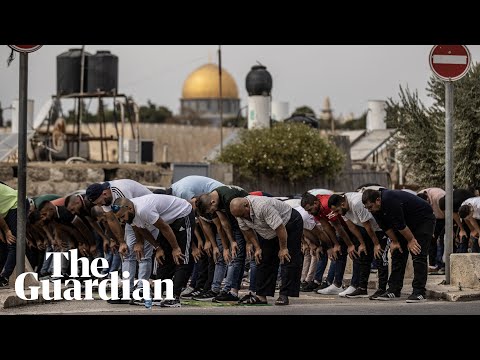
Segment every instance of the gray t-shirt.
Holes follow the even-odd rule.
[[[218,181],[207,177],[194,175],[192,176],[187,176],[172,184],[171,188],[172,190],[172,195],[186,200],[188,201],[205,193],[209,193],[219,187],[225,185]]]

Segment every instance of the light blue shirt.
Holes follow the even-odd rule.
[[[207,177],[194,175],[192,176],[187,176],[172,184],[172,195],[189,201],[193,198],[205,193],[209,193],[220,186],[225,186],[221,182]]]

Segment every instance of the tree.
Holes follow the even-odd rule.
[[[330,143],[318,133],[318,131],[304,124],[292,123],[277,123],[270,129],[241,130],[239,143],[229,145],[223,149],[223,154],[216,159],[220,162],[229,163],[234,165],[245,178],[254,179],[259,173],[274,179],[292,182],[303,180],[318,174],[334,177],[343,168],[344,156],[336,146]]]
[[[316,115],[314,111],[311,107],[307,106],[302,106],[297,108],[296,108],[293,114],[300,114],[311,115],[314,117],[316,117]]]
[[[361,116],[345,122],[345,123],[341,124],[337,121],[336,120],[335,127],[336,129],[340,129],[357,130],[366,129],[366,124],[367,112],[364,112]]]
[[[139,110],[140,120],[143,123],[164,123],[168,119],[172,118],[172,113],[167,107],[163,106],[157,106],[148,99],[146,106],[140,106]]]
[[[434,186],[443,187],[445,179],[445,98],[444,83],[432,75],[428,83],[427,93],[434,101],[433,105],[428,108],[419,100],[417,92],[412,92],[408,89],[400,89],[398,102],[389,99],[387,105],[387,125],[398,129],[395,138],[398,147],[401,151],[400,159],[412,174],[417,183],[427,186]],[[476,63],[465,77],[454,83],[454,121],[454,185],[461,187],[480,184],[480,121],[480,65]]]

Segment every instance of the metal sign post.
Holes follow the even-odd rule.
[[[453,251],[453,148],[453,140],[454,136],[453,125],[454,102],[453,101],[453,82],[460,79],[465,76],[469,69],[471,64],[471,57],[467,48],[462,45],[437,45],[432,48],[429,58],[429,63],[432,70],[437,77],[445,82],[445,190],[446,194],[445,199],[445,239],[444,243],[445,265],[446,284],[450,284],[450,256]]]
[[[28,88],[28,53],[39,49],[42,45],[8,45],[15,51],[20,52],[19,83],[19,122],[18,127],[19,131],[18,136],[18,184],[17,188],[18,192],[17,203],[17,225],[16,248],[16,272],[17,276],[25,271],[25,259],[26,227],[27,214],[26,203],[26,181],[27,149],[26,145],[27,139],[27,110]]]

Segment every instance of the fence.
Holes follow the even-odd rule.
[[[381,172],[364,170],[353,170],[344,173],[336,179],[327,179],[321,176],[314,178],[292,183],[269,178],[265,176],[261,175],[256,179],[252,180],[246,179],[241,176],[234,170],[233,184],[240,186],[249,191],[261,190],[269,193],[275,196],[287,196],[301,194],[309,189],[318,188],[322,188],[329,189],[336,192],[342,192],[355,191],[360,185],[368,183],[377,183],[391,189],[391,181],[389,173],[385,172]]]

